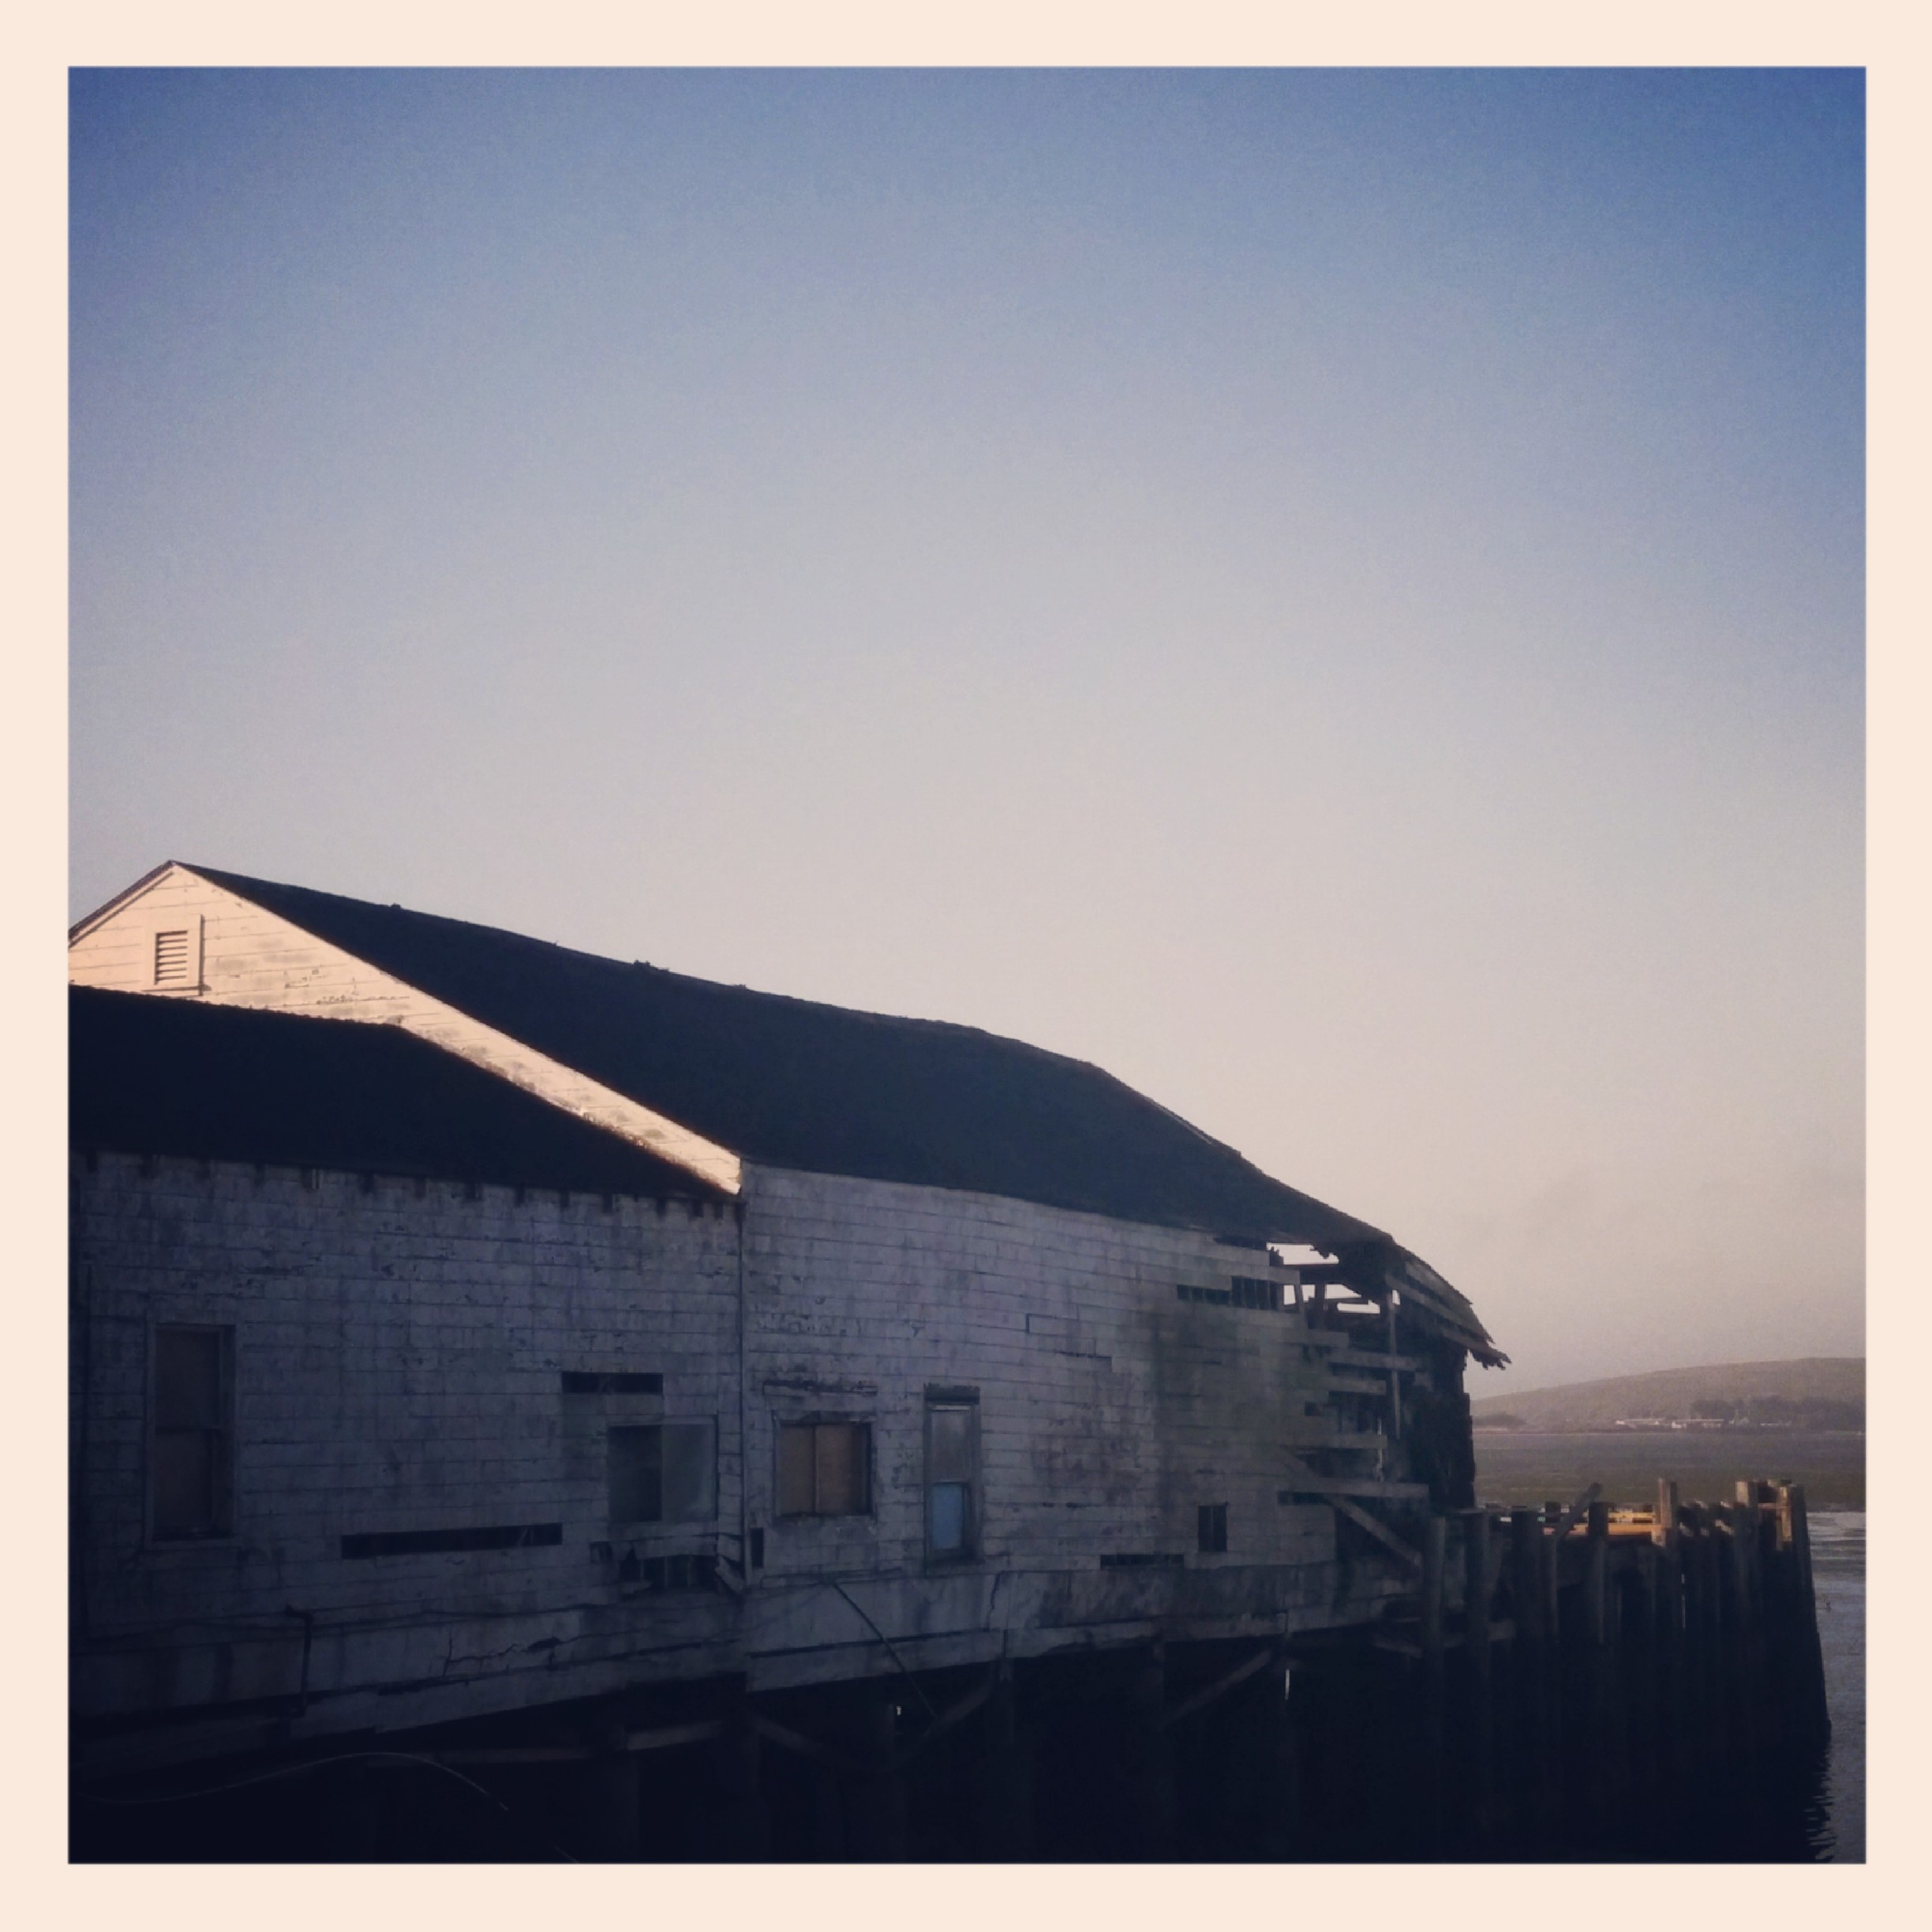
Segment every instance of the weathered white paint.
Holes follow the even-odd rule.
[[[740,1671],[758,1688],[897,1669],[847,1593],[916,1668],[1183,1631],[1197,1638],[1269,1634],[1352,1618],[1404,1578],[1337,1571],[1331,1511],[1277,1502],[1292,1455],[1344,1447],[1372,1466],[1381,1440],[1339,1429],[1369,1380],[1290,1313],[1184,1301],[1176,1290],[1271,1273],[1267,1257],[1192,1234],[988,1196],[755,1166],[182,867],[167,865],[75,929],[69,957],[76,983],[153,993],[154,934],[191,929],[200,937],[198,987],[168,996],[399,1025],[732,1190],[736,1212],[460,1186],[107,1154],[74,1171],[76,1468],[82,1471],[84,1631],[73,1656],[75,1708],[84,1716],[218,1709],[298,1689],[304,1633],[291,1604],[312,1617],[304,1734],[428,1723],[672,1678]],[[238,1387],[235,1535],[202,1545],[152,1545],[144,1537],[146,1354],[154,1322],[231,1324]],[[608,1520],[608,1428],[658,1417],[716,1420],[720,1515],[715,1525],[617,1534]],[[972,1563],[934,1568],[924,1548],[924,1410],[930,1384],[979,1391],[982,1533]],[[871,1507],[853,1517],[782,1520],[775,1515],[777,1428],[805,1417],[862,1420],[872,1432]],[[346,1560],[340,1537],[359,1531],[552,1521],[564,1526],[556,1547]],[[619,1570],[624,1553],[718,1556],[742,1594],[627,1590]],[[665,1376],[664,1396],[563,1397],[566,1368],[642,1368]],[[1226,1553],[1197,1549],[1199,1507],[1227,1506]],[[1103,1568],[1106,1556],[1166,1557],[1163,1567]],[[763,1566],[750,1566],[747,1530],[762,1534]]]
[[[1200,1638],[1275,1634],[1354,1615],[1402,1581],[1361,1569],[1339,1610],[1331,1512],[1276,1503],[1283,1451],[1327,1438],[1326,1350],[1304,1347],[1294,1316],[1181,1302],[1175,1284],[1221,1285],[1256,1261],[1197,1237],[988,1197],[754,1168],[741,1213],[455,1185],[104,1153],[73,1172],[75,1467],[82,1474],[84,1634],[74,1648],[73,1694],[83,1716],[217,1708],[298,1688],[304,1610],[313,1618],[305,1732],[427,1723],[672,1678],[739,1671],[762,1688],[896,1668],[832,1580],[840,1581],[915,1668],[1140,1638],[1159,1628]],[[235,1534],[217,1543],[155,1545],[144,1535],[146,1350],[157,1320],[232,1324],[238,1383]],[[656,1418],[717,1421],[717,1523],[617,1532],[609,1521],[606,1430]],[[923,1408],[929,1382],[979,1390],[984,1541],[975,1563],[934,1571],[923,1552]],[[776,1425],[799,1414],[843,1414],[871,1424],[877,1473],[864,1517],[783,1522],[774,1516]],[[486,1552],[343,1559],[340,1537],[361,1531],[555,1521],[559,1545]],[[763,1530],[766,1563],[734,1593],[626,1592],[623,1556],[713,1552],[739,1572],[744,1526]],[[564,1396],[559,1377],[565,1368],[654,1369],[664,1395]],[[1228,1553],[1197,1552],[1195,1511],[1203,1501],[1229,1504]],[[1103,1569],[1103,1556],[1162,1552],[1181,1559],[1170,1569]]]
[[[75,1163],[72,1222],[75,1466],[84,1513],[73,1696],[81,1714],[221,1703],[295,1690],[302,1629],[290,1604],[315,1618],[309,1688],[320,1695],[412,1680],[447,1687],[462,1708],[490,1707],[471,1684],[617,1655],[634,1676],[698,1672],[732,1624],[728,1600],[687,1592],[630,1604],[618,1570],[624,1555],[739,1554],[738,1228],[732,1210],[601,1196],[380,1178],[107,1153]],[[204,1543],[152,1542],[145,1525],[148,1361],[152,1327],[172,1321],[233,1326],[235,1365],[234,1534]],[[609,1518],[607,1428],[665,1419],[716,1423],[719,1518],[706,1526],[613,1526]],[[508,1550],[344,1559],[346,1533],[555,1522],[567,1526],[561,1544]],[[662,1395],[564,1395],[560,1378],[565,1369],[658,1372]]]
[[[1282,1451],[1333,1440],[1323,1351],[1304,1348],[1304,1327],[1290,1314],[1181,1301],[1179,1283],[1226,1288],[1234,1275],[1266,1275],[1267,1260],[1192,1234],[962,1192],[758,1168],[747,1170],[745,1241],[748,1487],[773,1577],[824,1570],[917,1573],[925,1567],[922,1417],[928,1384],[978,1387],[984,1496],[983,1562],[994,1570],[1094,1569],[1101,1554],[1180,1556],[1195,1568],[1325,1561],[1334,1555],[1331,1513],[1279,1505]],[[756,1508],[774,1489],[777,1427],[807,1413],[870,1422],[878,1479],[875,1511],[867,1518],[780,1520]],[[1199,1506],[1229,1506],[1228,1553],[1202,1556],[1196,1549]],[[837,1384],[858,1376],[875,1386],[876,1395],[837,1394]]]
[[[741,1185],[738,1155],[590,1077],[447,1005],[180,865],[170,862],[75,928],[69,944],[69,980],[77,984],[329,1017],[398,1024],[556,1106],[627,1139],[735,1195]],[[157,987],[153,974],[155,934],[189,927],[200,934],[200,983],[193,988]]]

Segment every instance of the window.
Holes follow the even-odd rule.
[[[560,1545],[562,1540],[562,1524],[548,1523],[350,1533],[340,1537],[340,1556],[346,1560],[409,1554],[462,1552]]]
[[[1198,1511],[1198,1549],[1202,1553],[1226,1553],[1227,1548],[1227,1504],[1200,1505]]]
[[[684,1522],[710,1520],[716,1514],[714,1425],[707,1421],[612,1427],[608,1432],[610,1515],[614,1522]]]
[[[564,1371],[560,1372],[561,1392],[566,1395],[634,1394],[662,1395],[664,1379],[660,1372]]]
[[[871,1428],[868,1423],[848,1421],[825,1421],[781,1425],[777,1433],[777,1512],[781,1516],[863,1515],[870,1510]]]
[[[928,1556],[936,1561],[965,1560],[976,1554],[978,1539],[978,1441],[979,1406],[977,1390],[928,1390],[926,1411],[926,1522]]]
[[[150,1445],[150,1524],[155,1540],[183,1540],[226,1536],[231,1530],[232,1405],[232,1327],[165,1326],[153,1330],[153,1394]]]

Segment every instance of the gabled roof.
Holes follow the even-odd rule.
[[[184,868],[743,1159],[771,1166],[974,1192],[1249,1241],[1301,1244],[1335,1256],[1361,1290],[1381,1299],[1391,1289],[1486,1364],[1505,1361],[1465,1297],[1383,1232],[1270,1178],[1238,1154],[1093,1065],[968,1027],[872,1014],[702,980],[638,963],[625,964],[483,926],[194,866]]]
[[[965,1026],[880,1016],[706,981],[641,964],[625,964],[479,925],[195,867],[188,869],[368,963],[752,1161],[780,1167],[989,1193],[1149,1223],[1311,1245],[1321,1251],[1388,1240],[1378,1230],[1272,1179],[1236,1153],[1093,1065]]]
[[[73,1147],[605,1193],[723,1200],[728,1196],[698,1178],[396,1027],[326,1020],[174,998],[74,987],[69,992],[69,1131]]]

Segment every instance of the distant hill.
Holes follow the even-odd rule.
[[[1774,1362],[1722,1365],[1664,1371],[1481,1398],[1470,1405],[1475,1425],[1563,1432],[1611,1428],[1619,1421],[1648,1419],[1764,1425],[1782,1423],[1802,1428],[1864,1428],[1865,1364],[1863,1357],[1815,1357]]]

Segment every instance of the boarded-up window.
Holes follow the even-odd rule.
[[[715,1428],[711,1421],[615,1427],[608,1431],[609,1511],[613,1521],[627,1522],[681,1522],[711,1520],[716,1515]]]
[[[826,1421],[781,1426],[778,1432],[777,1508],[780,1516],[856,1515],[867,1512],[870,1507],[870,1425],[859,1422]]]
[[[154,1330],[152,1427],[150,1439],[150,1519],[152,1535],[159,1541],[225,1536],[231,1529],[232,1329],[216,1327],[163,1326]]]
[[[977,1548],[979,1504],[979,1409],[976,1391],[948,1391],[943,1398],[929,1391],[926,1412],[926,1511],[928,1555],[936,1560],[959,1560],[973,1556]]]

